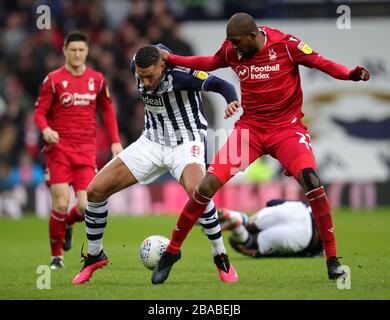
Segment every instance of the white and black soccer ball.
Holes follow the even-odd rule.
[[[159,235],[152,235],[143,240],[143,241],[139,248],[139,255],[142,263],[147,269],[153,270],[158,263],[162,255],[165,251],[170,241],[169,239],[163,236]]]

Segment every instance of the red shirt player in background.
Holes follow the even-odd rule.
[[[64,268],[62,250],[68,251],[71,247],[72,231],[72,226],[75,222],[84,220],[84,212],[87,201],[86,188],[97,172],[96,159],[96,106],[101,107],[103,120],[110,136],[112,142],[111,151],[114,156],[122,151],[122,147],[119,141],[119,136],[115,110],[113,107],[106,81],[101,73],[93,70],[85,65],[88,52],[88,37],[83,33],[76,31],[67,36],[64,43],[63,52],[66,62],[64,66],[48,74],[44,80],[36,104],[34,118],[37,126],[42,132],[45,143],[46,169],[46,181],[50,189],[52,200],[52,210],[49,222],[49,230],[52,260],[50,265],[52,269]],[[68,212],[70,194],[69,187],[72,183],[77,200],[77,204]]]
[[[302,187],[310,203],[315,220],[323,242],[327,260],[328,277],[333,280],[346,275],[337,258],[335,239],[330,206],[324,188],[321,184],[307,129],[301,122],[303,97],[300,82],[299,65],[318,69],[340,80],[366,81],[371,76],[367,70],[359,66],[352,70],[322,57],[302,41],[296,37],[268,27],[257,27],[253,17],[244,13],[237,13],[230,18],[227,27],[227,38],[214,56],[181,57],[161,51],[167,63],[208,71],[230,66],[236,73],[240,80],[243,114],[235,124],[235,128],[225,144],[220,150],[209,167],[207,176],[201,182],[181,214],[167,250],[156,267],[152,276],[154,283],[162,283],[168,276],[172,265],[176,262],[181,245],[192,226],[217,191],[235,174],[263,155],[268,154],[279,160],[288,175],[292,175]],[[225,110],[225,118],[230,117],[237,110],[237,106],[231,106]]]

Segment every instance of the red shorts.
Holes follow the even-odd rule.
[[[236,174],[240,171],[244,171],[252,162],[263,155],[269,154],[280,162],[284,168],[286,175],[291,175],[297,178],[300,172],[306,168],[318,168],[313,154],[309,135],[306,127],[300,122],[285,126],[268,129],[257,128],[242,121],[238,121],[228,139],[216,155],[208,168],[208,172],[214,175],[224,184]]]
[[[49,186],[53,184],[64,183],[72,184],[75,192],[82,190],[86,190],[89,184],[97,173],[95,153],[85,153],[64,151],[62,149],[51,146],[45,151],[46,157],[46,184]]]

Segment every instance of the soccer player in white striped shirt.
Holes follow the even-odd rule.
[[[136,183],[149,184],[166,172],[169,171],[190,196],[205,175],[205,141],[207,130],[207,122],[202,112],[201,90],[218,92],[225,98],[229,108],[237,110],[239,106],[238,99],[233,85],[215,76],[202,71],[197,71],[184,68],[170,68],[165,65],[157,48],[166,48],[160,44],[156,46],[145,46],[138,50],[132,63],[132,68],[135,72],[137,87],[145,106],[145,126],[140,138],[107,164],[96,176],[87,189],[88,203],[85,213],[86,230],[88,241],[88,254],[85,258],[82,270],[73,280],[73,284],[82,284],[90,278],[95,270],[108,263],[108,258],[103,250],[102,239],[107,220],[108,211],[107,200],[109,196]],[[214,260],[221,280],[225,282],[238,282],[238,276],[226,253],[216,209],[212,200],[205,210],[199,221],[212,246]]]

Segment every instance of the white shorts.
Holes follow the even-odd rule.
[[[177,181],[180,181],[181,176],[184,169],[188,164],[195,163],[205,167],[205,148],[204,143],[197,141],[186,142],[177,146],[167,146],[161,145],[148,139],[142,135],[139,139],[123,150],[118,156],[125,164],[140,184],[149,184],[168,171],[170,172]]]
[[[294,201],[288,201],[278,205],[264,208],[251,217],[250,221],[254,223],[260,231],[257,237],[260,254],[265,255],[280,255],[291,254],[299,252],[306,248],[309,244],[312,236],[312,225],[309,208],[305,206],[302,202]]]

